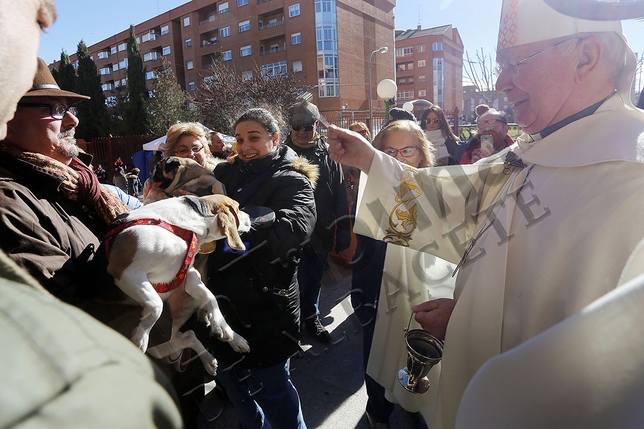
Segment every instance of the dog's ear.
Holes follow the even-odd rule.
[[[228,206],[225,206],[220,209],[218,216],[218,222],[222,232],[226,237],[231,248],[235,250],[246,250],[244,243],[242,241],[238,231],[238,222],[236,217]]]
[[[181,197],[184,204],[188,205],[191,208],[197,212],[200,216],[205,217],[212,216],[210,208],[208,204],[202,198],[190,195],[186,195]]]
[[[181,163],[178,159],[174,157],[170,157],[165,160],[164,169],[165,172],[168,173],[172,171],[177,169],[181,164]]]
[[[209,254],[213,252],[215,250],[216,246],[216,241],[211,241],[213,242],[207,242],[203,244],[202,245],[199,250],[200,255],[201,254]]]

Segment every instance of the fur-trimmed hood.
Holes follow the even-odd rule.
[[[296,160],[293,161],[292,166],[294,170],[299,172],[306,176],[309,180],[313,188],[315,189],[319,175],[319,166],[310,163],[306,158],[302,156],[298,156]]]

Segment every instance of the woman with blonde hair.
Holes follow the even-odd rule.
[[[424,302],[431,298],[452,296],[454,284],[451,277],[443,274],[452,272],[453,265],[431,255],[401,246],[389,246],[386,241],[379,241],[363,236],[359,238],[354,257],[351,300],[356,316],[363,326],[363,342],[366,392],[368,397],[366,411],[371,427],[387,427],[395,403],[399,403],[402,408],[412,413],[416,419],[429,417],[435,395],[435,390],[422,395],[407,392],[397,380],[398,370],[406,366],[406,351],[403,328],[409,323],[412,305]],[[402,174],[414,175],[414,169],[432,166],[435,162],[434,149],[419,125],[410,120],[396,120],[385,126],[375,137],[373,146],[411,167]],[[391,225],[392,237],[404,236],[406,224],[396,217]],[[414,218],[406,221],[414,223]],[[435,369],[432,376],[439,372]]]
[[[162,152],[164,157],[175,156],[183,158],[190,158],[199,163],[202,167],[213,170],[216,165],[214,158],[211,153],[209,148],[210,144],[209,136],[206,130],[202,124],[194,122],[182,122],[174,124],[170,127],[166,135],[166,142],[159,147]]]

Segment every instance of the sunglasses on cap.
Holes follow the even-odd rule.
[[[304,126],[292,126],[292,129],[297,132],[303,129],[305,131],[309,132],[313,130],[314,126],[315,125],[308,125]]]

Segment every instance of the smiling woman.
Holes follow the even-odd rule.
[[[230,197],[238,201],[241,207],[262,206],[273,210],[276,218],[272,226],[243,234],[242,239],[250,251],[241,257],[220,244],[210,256],[208,286],[217,296],[226,296],[219,304],[228,324],[250,342],[250,352],[243,355],[235,352],[226,344],[216,340],[210,343],[219,362],[218,379],[233,403],[242,427],[276,427],[305,428],[297,391],[290,381],[289,358],[299,351],[300,325],[300,301],[296,277],[301,245],[309,239],[315,224],[315,204],[312,185],[317,177],[317,168],[300,158],[289,148],[280,144],[277,120],[266,109],[250,109],[239,118],[235,125],[238,154],[229,161],[218,164],[214,171],[216,178],[224,184]]]

